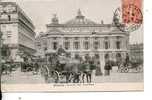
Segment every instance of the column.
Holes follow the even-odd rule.
[[[100,55],[100,68],[103,75],[104,75],[104,69],[105,63],[104,52],[101,52]]]
[[[75,57],[75,53],[73,52],[71,52],[71,57],[74,58]]]
[[[115,61],[116,61],[116,52],[112,52],[112,60]]]
[[[127,51],[129,48],[129,36],[126,36],[126,43],[127,41],[126,46]]]
[[[90,49],[92,52],[93,48],[93,37],[91,36],[89,41],[90,43]]]
[[[52,49],[52,39],[49,39],[49,44],[48,42],[49,48],[50,52]]]
[[[73,51],[73,37],[71,37],[70,40],[70,50]]]
[[[101,37],[100,42],[100,49],[103,50],[104,48],[104,41],[103,37]]]
[[[126,57],[126,52],[122,52],[121,54],[122,56],[123,61]]]
[[[111,61],[113,57],[112,56],[112,52],[107,53],[109,54],[109,60]]]
[[[61,36],[58,42],[59,42],[59,46],[62,45],[60,46],[64,47],[63,42],[64,44],[64,38],[65,37]]]
[[[83,37],[81,37],[80,40],[80,50],[83,50]]]
[[[81,51],[80,55],[84,61],[84,53],[82,52]]]
[[[111,44],[111,48],[112,50],[116,49],[116,41],[115,37],[111,37],[110,44]]]

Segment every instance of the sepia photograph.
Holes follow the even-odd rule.
[[[112,86],[116,91],[120,85],[123,90],[127,89],[132,90],[130,86],[136,86],[133,90],[143,90],[143,82],[144,84],[143,73],[144,68],[143,49],[143,1],[141,0],[12,0],[0,0],[0,59],[1,87],[3,92],[12,91],[24,91],[24,84],[29,88],[25,91],[33,91],[32,90],[40,91],[38,87],[43,88],[42,84],[46,88],[41,91],[46,91],[56,87],[62,87],[62,91],[66,91],[67,84],[78,87],[77,85],[95,87],[90,91],[104,91],[104,87],[100,89],[100,86],[96,89],[96,84],[102,84],[103,87],[105,83],[108,91],[113,91]],[[75,91],[83,91],[83,89],[79,88]],[[119,84],[129,84],[125,86]],[[85,91],[89,91],[86,87]],[[54,86],[50,88],[51,84]],[[139,88],[136,84],[140,85]]]

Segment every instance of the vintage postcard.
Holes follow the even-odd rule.
[[[89,91],[143,91],[144,87],[143,71],[144,67],[143,50],[143,0],[1,0],[0,3],[0,62],[1,84],[1,88],[2,92],[46,92]]]

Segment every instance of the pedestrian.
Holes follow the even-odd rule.
[[[110,60],[106,61],[104,68],[105,72],[105,76],[109,76],[110,75],[110,71],[112,68],[110,61],[108,61]]]
[[[96,66],[93,60],[91,61],[90,62],[90,70],[91,74],[90,72],[91,75],[90,76],[92,81],[94,81],[95,77]]]
[[[33,65],[33,72],[34,76],[36,74],[38,74],[39,68],[39,66],[37,62],[35,61]]]

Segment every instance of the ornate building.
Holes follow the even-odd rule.
[[[113,25],[115,24],[104,24],[102,20],[100,24],[99,24],[88,19],[82,14],[80,10],[78,10],[77,15],[75,18],[70,20],[63,24],[60,24],[58,19],[56,15],[52,18],[52,23],[46,25],[47,29],[47,33],[39,33],[41,34],[37,37],[36,46],[38,51],[41,52],[41,55],[52,53],[56,51],[60,45],[61,46],[68,52],[70,52],[72,57],[75,57],[80,56],[83,58],[86,56],[94,57],[98,59],[99,61],[101,66],[103,66],[105,62],[105,59],[108,58],[115,61],[121,58],[125,58],[126,54],[128,51],[129,38],[129,34],[124,32],[121,32],[118,28]],[[100,68],[103,69],[103,68],[104,67]]]
[[[35,28],[31,20],[30,19],[18,5],[14,2],[0,2],[0,27],[3,34],[2,38],[3,40],[3,44],[8,46],[11,50],[11,52],[10,57],[15,60],[19,60],[20,58],[20,53],[28,55],[34,55],[32,54],[36,51],[35,48],[35,43],[34,45],[35,39],[35,34],[34,30]]]

